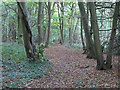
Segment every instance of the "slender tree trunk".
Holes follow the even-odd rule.
[[[73,24],[75,20],[75,18],[73,18],[73,14],[74,4],[72,4],[71,11],[71,18],[69,18],[68,23],[70,24],[69,27],[69,45],[72,46],[73,38],[73,31],[74,25]]]
[[[104,69],[104,63],[102,50],[100,41],[99,36],[99,30],[97,21],[97,17],[95,7],[94,2],[89,2],[89,4],[88,2],[91,16],[91,25],[93,30],[94,42],[95,50],[97,62],[97,66],[96,69],[100,70]]]
[[[72,43],[72,32],[71,25],[69,25],[69,44],[71,47]],[[68,24],[72,24],[69,22],[71,22],[69,18],[68,23]]]
[[[7,36],[8,31],[7,27],[8,19],[7,18],[9,13],[8,12],[6,6],[5,6],[6,14],[2,16],[2,22],[3,20],[2,27],[2,41],[6,42],[8,38],[7,39],[8,34]],[[3,1],[4,6],[5,4]],[[2,9],[1,11],[3,11]]]
[[[73,16],[73,18],[71,20],[71,38],[72,42],[71,40],[72,44],[74,41],[74,35],[75,27],[74,29],[75,25],[75,16]]]
[[[106,60],[106,64],[107,68],[112,68],[112,57],[113,45],[116,33],[116,29],[117,25],[118,17],[120,5],[120,2],[116,2],[115,11],[114,12],[113,19],[112,30],[110,39],[109,44],[107,56]]]
[[[37,2],[39,3],[38,16],[38,44],[40,45],[42,42],[42,2]]]
[[[83,50],[85,50],[85,46],[83,38],[83,33],[82,22],[82,18],[81,20],[81,39],[83,47]]]
[[[79,33],[75,33],[78,31],[79,32],[78,26],[79,24],[79,18],[77,18],[77,20],[74,31],[73,32],[73,37],[76,44],[79,37]]]
[[[6,42],[7,40],[7,28],[5,22],[6,24],[6,21],[7,15],[2,18],[3,19],[2,30],[3,28],[2,33],[2,41]]]
[[[9,30],[8,35],[9,41],[12,41],[12,37],[14,36],[12,34],[13,28],[12,29],[13,25],[12,24],[9,20]],[[10,18],[9,17],[9,19],[10,19]]]
[[[75,26],[74,33],[75,33],[79,24],[79,18],[78,18]]]
[[[62,13],[63,15],[63,10],[61,10],[62,14],[60,16],[60,7],[58,2],[57,4],[58,10],[58,14],[60,27],[60,31],[61,37],[60,42],[62,45],[64,41],[62,40],[64,40],[63,37],[63,21],[62,17],[63,19]]]
[[[58,13],[59,23],[60,28],[59,26],[60,30],[60,34],[62,39],[62,28],[61,25],[62,27],[61,22],[60,9],[59,11],[60,7],[58,2],[57,4],[58,9]],[[62,40],[61,38],[60,40]]]
[[[64,27],[64,22],[63,18],[64,14],[64,9],[63,2],[61,2],[61,13],[62,11],[61,18],[62,21],[61,26],[62,26],[61,29],[61,42],[63,45],[64,41],[63,31]]]
[[[43,36],[42,34],[43,38],[42,36],[43,40],[44,45],[46,42],[46,28],[45,23],[45,19],[44,15],[45,11],[44,9],[45,9],[43,4],[42,16],[43,20],[43,24],[44,22],[42,29],[43,27]],[[47,16],[47,13],[46,14]]]
[[[49,17],[48,22],[48,28],[47,39],[45,47],[48,47],[49,43],[50,34],[51,24],[51,2],[48,2],[48,19]]]
[[[12,39],[15,43],[16,41],[16,32],[15,27],[16,29],[15,24],[16,23],[11,24],[13,25],[12,37]]]
[[[35,60],[35,43],[34,45],[33,40],[32,33],[30,23],[28,17],[28,12],[27,7],[25,2],[17,2],[18,5],[22,13],[22,18],[23,32],[24,45],[25,47],[27,57],[33,60]]]
[[[44,30],[43,31],[43,42],[45,45],[46,41],[46,28],[47,27],[43,26]]]
[[[75,8],[73,9],[72,10],[72,17],[73,15],[71,28],[72,30],[72,43],[76,42],[75,41],[74,37],[75,27],[76,14],[76,4],[75,7],[73,3],[72,8]]]
[[[83,3],[84,2],[78,2],[78,4],[82,18],[84,29],[86,40],[87,56],[87,58],[95,58],[95,51],[94,50],[92,36],[91,38],[89,27],[87,17],[87,13],[86,15],[85,9]]]
[[[2,31],[2,41],[5,42],[7,41],[7,28],[4,23],[2,26],[3,30]]]
[[[22,44],[22,39],[23,33],[22,35],[23,31],[22,33],[23,28],[22,23],[22,13],[18,5],[18,44]]]

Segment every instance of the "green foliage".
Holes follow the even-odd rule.
[[[26,56],[26,54],[23,46],[21,46],[16,43],[3,43],[2,54],[3,58],[2,56],[3,60],[4,60],[7,62],[8,61],[9,63],[9,60],[13,59],[14,61],[25,60]],[[6,60],[6,59],[7,59],[8,60]]]
[[[41,62],[43,62],[47,59],[44,59],[43,55],[45,46],[42,44],[39,45],[41,46],[37,45],[35,55],[39,58]]]
[[[72,48],[73,47],[77,49],[81,49],[83,47],[81,45],[77,44],[72,44]]]
[[[51,63],[47,60],[46,60],[43,62],[39,61],[39,60],[35,62],[31,62],[31,63],[26,60],[26,56],[24,48],[22,45],[18,45],[17,43],[3,43],[2,46],[2,68],[3,66],[2,71],[3,79],[2,81],[3,85],[5,85],[6,82],[10,83],[10,86],[3,86],[4,87],[13,88],[17,88],[22,86],[20,85],[25,85],[29,80],[34,78],[38,78],[42,77],[43,74],[47,74],[48,71],[52,70],[51,67]],[[43,48],[42,45],[41,47]]]

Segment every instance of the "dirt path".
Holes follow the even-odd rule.
[[[53,44],[55,45],[51,45],[51,47],[47,49],[45,49],[45,56],[47,56],[50,61],[55,65],[53,67],[52,65],[53,71],[49,72],[48,74],[43,76],[42,78],[38,79],[31,80],[31,82],[29,82],[27,87],[40,88],[71,88],[82,87],[86,88],[91,87],[117,87],[118,85],[118,78],[117,78],[114,66],[113,65],[113,69],[108,71],[98,71],[95,69],[96,65],[96,61],[92,59],[86,59],[86,55],[83,55],[82,52],[84,52],[80,49],[69,49],[65,47],[58,44]]]

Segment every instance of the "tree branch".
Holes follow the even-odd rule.
[[[7,4],[4,3],[4,6],[5,4],[8,8],[12,9],[18,16],[18,12],[13,8]]]

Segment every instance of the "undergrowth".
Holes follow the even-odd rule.
[[[21,45],[16,44],[18,43],[2,43],[2,68],[3,66],[2,71],[2,80],[3,88],[7,87],[11,88],[20,87],[23,85],[26,85],[29,80],[35,78],[39,78],[43,76],[45,74],[51,70],[52,70],[51,65],[52,63],[47,60],[46,60],[43,62],[42,62],[39,60],[35,62],[29,62],[26,60],[26,56],[24,47]],[[8,84],[9,82],[9,86]]]

